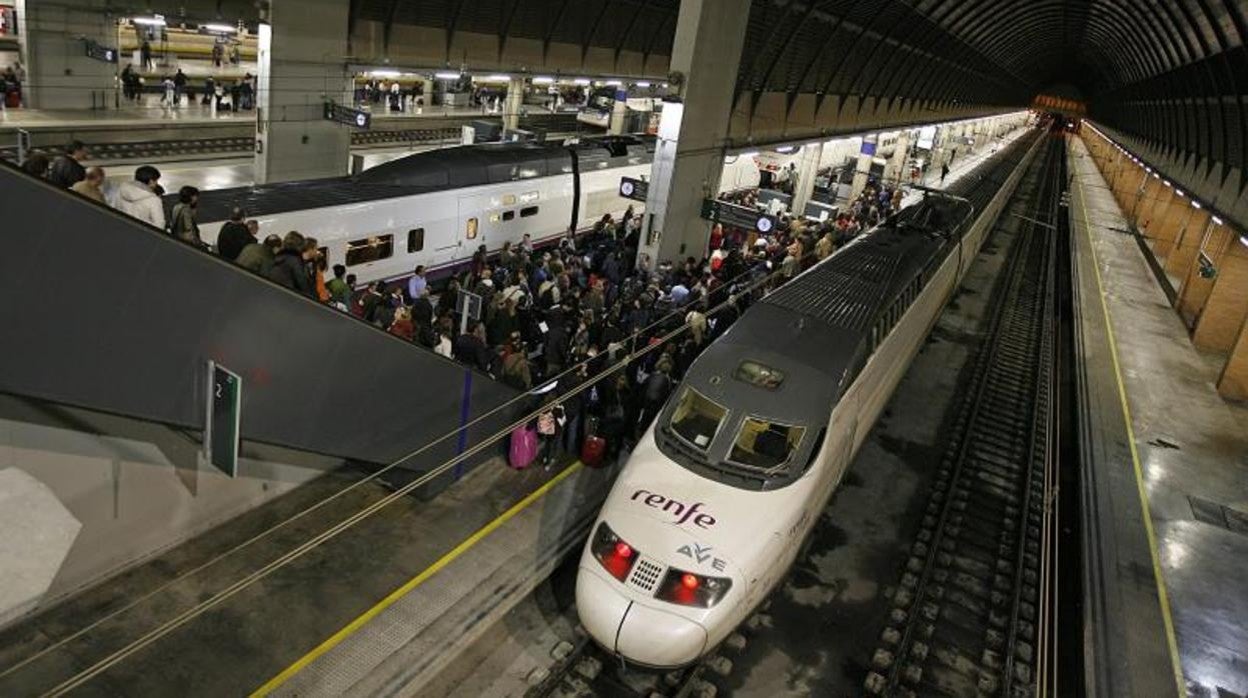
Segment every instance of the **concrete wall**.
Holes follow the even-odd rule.
[[[351,38],[351,56],[359,64],[383,64],[387,58],[395,65],[458,67],[465,64],[475,71],[501,71],[560,72],[567,75],[577,70],[588,75],[608,75],[664,78],[668,74],[670,57],[664,53],[641,54],[635,51],[622,50],[617,54],[613,49],[593,47],[582,54],[582,46],[553,41],[544,52],[543,41],[512,36],[501,44],[497,35],[457,30],[449,46],[445,28],[398,24],[393,27],[387,54],[382,22],[362,20],[357,22]],[[656,51],[668,51],[668,46],[656,46]]]
[[[287,492],[338,465],[338,460],[249,445],[242,458],[244,475],[234,480],[199,462],[197,445],[189,437],[166,427],[89,411],[51,405],[0,395],[0,499],[4,500],[5,516],[14,516],[30,526],[17,540],[19,528],[0,527],[0,590],[0,625],[64,597]],[[54,496],[59,507],[36,495],[35,488],[21,487],[21,474],[30,477]],[[21,586],[21,594],[8,593]]]
[[[28,76],[23,88],[27,106],[42,109],[83,109],[114,105],[116,65],[88,58],[85,53],[84,37],[93,39],[105,46],[116,46],[115,18],[106,10],[106,0],[18,0],[16,4],[19,26],[19,35],[23,37],[23,60]]]
[[[351,127],[327,121],[323,117],[325,100],[351,104],[350,77],[345,68],[347,15],[348,3],[337,0],[275,0],[272,4],[272,24],[260,26],[258,64],[256,184],[261,184],[347,175],[350,158]]]

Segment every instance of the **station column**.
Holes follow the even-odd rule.
[[[883,178],[885,183],[893,183],[900,184],[906,177],[905,173],[911,141],[911,131],[903,130],[898,133],[893,153],[887,164]]]
[[[802,217],[813,193],[815,182],[818,175],[819,164],[822,157],[824,142],[820,141],[815,143],[807,143],[801,148],[797,175],[797,179],[794,189],[791,211],[795,217]]]
[[[671,60],[671,70],[683,76],[679,101],[664,102],[646,202],[646,214],[638,264],[653,267],[660,261],[704,255],[711,225],[700,217],[702,200],[716,194],[723,166],[723,145],[729,129],[733,94],[750,8],[750,0],[681,0]]]
[[[850,201],[856,199],[865,189],[869,180],[870,171],[880,138],[880,133],[864,135],[861,149],[859,153],[851,186]]]
[[[39,109],[112,109],[116,103],[115,75],[118,69],[116,64],[88,57],[87,41],[116,50],[118,37],[116,19],[105,0],[80,0],[70,3],[59,0],[18,0],[16,6],[17,32],[21,48],[20,57],[27,76],[21,87],[26,106]]]
[[[347,55],[348,4],[335,0],[272,0],[269,20],[260,24],[257,89],[255,177],[257,184],[347,175],[349,167],[351,127],[324,119],[324,104],[329,100],[348,105],[352,104],[351,82],[343,57]]]
[[[609,118],[608,134],[613,135],[619,135],[624,133],[627,119],[627,93],[621,88],[616,89],[616,95]]]
[[[505,130],[515,130],[519,128],[519,122],[524,103],[525,81],[524,77],[511,77],[509,83],[504,102],[503,117],[503,125]]]

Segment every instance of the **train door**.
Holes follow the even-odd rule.
[[[458,200],[456,222],[456,228],[453,235],[446,238],[443,245],[436,249],[439,264],[455,261],[468,261],[478,246],[485,243],[483,211],[471,197],[463,197]]]

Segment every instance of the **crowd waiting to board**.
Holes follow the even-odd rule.
[[[874,226],[901,204],[900,192],[872,183],[834,219],[817,221],[785,217],[770,235],[715,225],[703,256],[655,265],[640,251],[641,217],[630,210],[618,221],[608,214],[579,236],[570,232],[554,244],[535,248],[527,234],[517,246],[507,243],[494,254],[481,245],[466,267],[433,280],[423,266],[401,281],[375,281],[360,288],[342,264],[329,267],[316,239],[294,231],[264,231],[236,207],[212,249],[200,239],[196,219],[198,190],[183,186],[171,211],[164,210],[159,169],[148,165],[137,168],[132,179],[106,191],[101,167],[83,168],[88,151],[76,141],[51,163],[45,158],[27,171],[142,220],[184,242],[211,253],[304,296],[353,315],[405,341],[416,343],[526,392],[558,380],[545,394],[556,431],[545,435],[547,461],[558,445],[575,454],[591,416],[612,455],[629,446],[657,415],[672,388],[702,348],[725,331],[749,304]],[[601,380],[588,391],[571,394],[569,389],[687,323],[688,331]],[[462,318],[456,303],[462,289],[482,298],[480,317]]]

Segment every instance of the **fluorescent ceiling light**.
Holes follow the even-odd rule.
[[[1212,219],[1215,225],[1223,225],[1223,220],[1216,216],[1213,216]]]
[[[166,26],[166,22],[162,15],[156,15],[152,17],[134,17],[131,19],[132,23],[141,25],[152,26]]]
[[[1239,240],[1241,244],[1242,244],[1247,247],[1248,247],[1248,236],[1240,236]]]
[[[741,153],[738,157],[749,158],[756,158],[760,154],[756,151],[748,151],[750,152]]]
[[[610,86],[622,86],[622,81],[618,80],[609,80],[604,83],[605,85]]]
[[[397,77],[401,75],[400,71],[391,69],[378,69],[369,71],[369,75],[376,77]]]
[[[1201,204],[1197,201],[1192,199],[1191,204],[1192,206],[1197,209],[1201,209],[1203,208]]]
[[[790,153],[797,149],[793,146],[782,146],[776,148],[776,152],[783,153]]]
[[[483,79],[491,81],[507,81],[511,78],[507,75],[499,74],[492,74],[484,77]]]
[[[661,84],[662,89],[663,88],[666,89],[669,87],[669,83],[665,83],[667,82]]]
[[[540,76],[532,79],[533,84],[554,84],[554,78],[546,76]]]
[[[1176,192],[1179,197],[1186,197],[1185,193],[1181,190],[1176,190]]]
[[[575,84],[585,86],[589,85],[592,82],[587,78],[576,78],[574,81]]]
[[[637,87],[643,88],[647,88],[651,87],[651,83],[646,81],[643,81],[635,83]]]
[[[1164,185],[1169,188],[1171,188],[1174,186],[1168,181],[1164,181]]]
[[[436,72],[434,75],[435,78],[446,80],[457,79],[460,77],[460,73],[452,72]]]
[[[238,30],[236,26],[221,24],[204,24],[199,27],[208,31],[222,33],[234,33]]]

